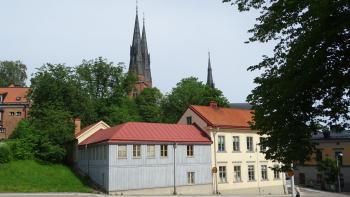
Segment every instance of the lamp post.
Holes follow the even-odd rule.
[[[173,180],[174,182],[173,191],[173,195],[177,195],[176,186],[176,150],[177,146],[176,142],[174,142],[173,147],[173,160],[174,158],[173,166],[174,164],[173,169],[173,174],[174,178],[173,176],[174,180]]]
[[[341,191],[340,176],[340,170],[339,161],[339,157],[343,157],[343,153],[339,153],[336,157],[336,162],[338,170],[338,188],[339,194]]]

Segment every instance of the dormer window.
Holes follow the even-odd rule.
[[[3,96],[4,95],[0,94],[0,103],[4,102],[3,101]]]
[[[22,98],[18,96],[17,98],[16,96],[16,101],[20,101],[21,99]]]

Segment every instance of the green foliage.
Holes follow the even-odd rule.
[[[6,87],[12,84],[20,86],[25,86],[25,81],[27,78],[26,69],[27,71],[26,65],[25,65],[19,61],[0,61],[0,87]]]
[[[123,123],[130,121],[141,121],[142,119],[139,115],[137,109],[137,107],[134,101],[135,100],[133,100],[126,98],[119,104],[112,105],[109,109],[108,114],[108,116],[104,118],[107,123],[111,125],[115,125]]]
[[[146,88],[136,97],[135,101],[137,105],[138,111],[144,122],[161,122],[162,118],[162,114],[161,103],[163,97],[159,89],[155,88]]]
[[[227,99],[223,95],[221,91],[215,88],[211,88],[199,81],[196,77],[186,78],[181,80],[172,90],[170,94],[166,96],[162,102],[162,109],[164,114],[163,121],[172,123],[176,123],[180,117],[190,105],[208,105],[210,101],[216,101],[218,104],[218,106],[227,107],[229,103]]]
[[[350,69],[349,65],[350,59],[350,30],[350,14],[349,10],[350,4],[348,0],[300,1],[292,1],[276,0],[272,1],[258,0],[224,0],[224,2],[233,2],[241,12],[253,9],[259,9],[261,14],[257,19],[257,23],[250,31],[254,35],[250,38],[250,42],[258,41],[262,42],[277,41],[272,58],[265,56],[259,64],[249,67],[249,71],[263,70],[262,74],[253,81],[258,85],[247,98],[248,102],[252,104],[255,111],[253,129],[259,130],[260,134],[269,136],[263,145],[267,147],[266,157],[287,164],[294,162],[304,163],[309,158],[314,149],[314,145],[310,140],[311,135],[318,130],[320,124],[329,126],[338,125],[345,128],[349,119],[350,89]]]
[[[317,165],[317,169],[322,175],[327,184],[335,184],[337,181],[337,177],[339,169],[340,170],[337,166],[336,161],[329,158],[325,158],[324,160],[318,161]]]
[[[9,147],[6,143],[0,142],[0,164],[9,162],[11,159],[11,152]]]
[[[8,163],[4,164],[0,164],[0,192],[92,192],[92,189],[87,186],[76,176],[72,170],[65,166],[60,164],[56,164],[44,165],[35,161],[27,160],[22,160],[20,161],[12,161]]]

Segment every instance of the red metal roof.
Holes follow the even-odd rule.
[[[161,143],[174,143],[172,142],[180,143],[207,144],[211,144],[210,137],[206,133],[198,127],[194,125],[165,124],[161,123],[154,123],[132,122],[128,122],[117,126],[101,130],[98,131],[85,140],[78,145],[83,145],[102,142],[123,142],[140,143],[144,142]]]
[[[27,97],[27,93],[28,95],[29,88],[25,87],[1,87],[0,90],[0,94],[5,95],[4,100],[3,98],[3,103],[24,103],[28,102]]]
[[[249,128],[249,124],[252,120],[252,114],[253,110],[240,109],[230,108],[217,107],[209,106],[203,106],[191,105],[190,108],[193,111],[205,121],[209,126],[213,126],[225,128]]]

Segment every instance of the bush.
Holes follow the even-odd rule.
[[[58,145],[54,144],[50,142],[44,142],[39,146],[39,150],[37,154],[37,158],[45,162],[47,162],[58,163],[63,161],[66,155],[66,150]]]
[[[0,164],[2,163],[6,163],[10,161],[11,159],[11,152],[9,146],[5,143],[0,143]]]
[[[10,147],[12,152],[12,157],[17,160],[30,160],[34,159],[35,155],[35,150],[36,144],[31,141],[27,139],[18,139],[11,141],[9,144]]]

